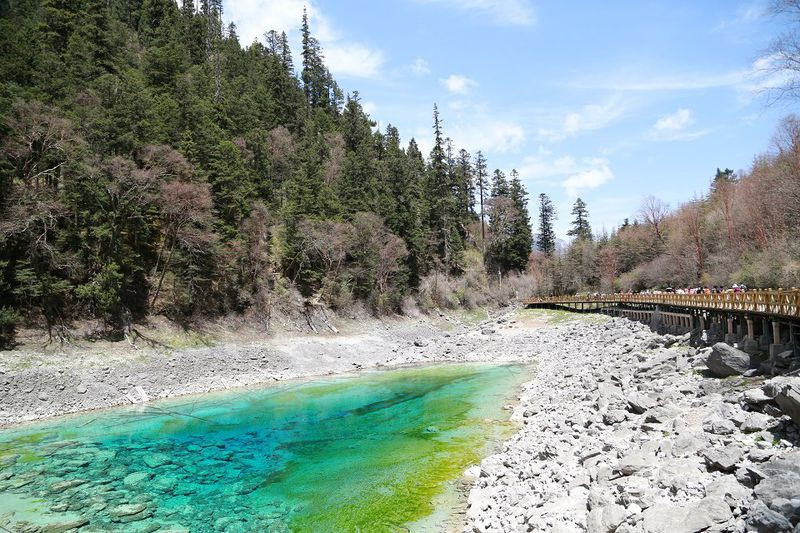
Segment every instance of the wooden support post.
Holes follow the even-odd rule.
[[[747,338],[752,341],[755,341],[754,323],[752,318],[750,317],[746,317],[747,333]]]
[[[728,317],[727,320],[727,332],[730,336],[734,334],[734,320],[732,317]]]
[[[777,320],[773,320],[772,324],[773,332],[773,344],[781,344],[781,329],[780,324]]]
[[[702,313],[699,316],[700,331],[705,331],[706,329],[706,321],[704,316]]]

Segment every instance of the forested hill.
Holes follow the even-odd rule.
[[[241,46],[234,26],[223,25],[220,0],[176,3],[172,0],[16,0],[2,3],[0,31],[0,323],[42,319],[51,331],[60,329],[73,317],[102,317],[113,331],[122,331],[131,321],[155,312],[182,318],[253,310],[267,314],[274,294],[296,288],[333,306],[360,298],[378,312],[393,311],[427,274],[459,274],[479,250],[495,271],[523,270],[532,244],[524,191],[516,173],[487,175],[485,158],[459,150],[446,138],[437,110],[433,108],[434,147],[424,155],[413,140],[404,147],[394,126],[377,133],[355,94],[345,96],[325,66],[324,55],[304,17],[301,65],[294,65],[286,34],[268,31],[262,42]],[[488,215],[485,242],[479,218],[482,204]]]

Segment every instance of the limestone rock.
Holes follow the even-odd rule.
[[[774,459],[759,466],[765,478],[755,487],[755,494],[760,499],[770,508],[782,514],[789,519],[800,518],[800,452],[792,452],[778,459]]]
[[[42,526],[41,530],[38,530],[42,533],[62,533],[79,529],[88,524],[89,520],[85,518],[77,518],[77,519],[60,522],[52,522],[46,525]]]
[[[712,448],[704,451],[703,456],[709,469],[725,472],[733,472],[744,454],[744,450],[736,446],[728,446],[724,448]]]
[[[661,503],[650,506],[643,513],[643,518],[640,529],[646,533],[677,533],[679,527],[686,515],[686,510],[677,505],[668,503]]]
[[[791,522],[782,515],[771,510],[762,501],[756,501],[751,507],[746,519],[748,530],[758,533],[791,533],[793,530]]]
[[[109,514],[112,518],[119,519],[125,517],[139,514],[146,510],[147,506],[143,504],[123,504],[115,507],[109,510]]]
[[[133,473],[126,475],[123,480],[123,486],[126,488],[134,489],[139,487],[152,478],[152,474],[149,472],[133,472]]]
[[[616,504],[612,504],[604,507],[596,508],[591,511],[588,520],[588,529],[589,533],[614,533],[625,520],[627,515],[624,507]]]
[[[150,468],[154,469],[172,463],[172,459],[168,455],[159,453],[154,453],[146,456],[144,459],[145,464]]]
[[[717,343],[712,347],[712,351],[706,362],[707,367],[712,374],[717,377],[728,377],[742,374],[750,368],[750,355],[727,344],[723,343]]]
[[[789,415],[796,424],[800,425],[800,377],[788,377],[771,379],[771,388],[775,393],[774,400],[785,414]]]
[[[655,456],[639,450],[635,450],[627,454],[620,459],[618,464],[617,469],[622,475],[631,475],[651,468],[655,465],[657,461]]]
[[[746,433],[753,433],[765,430],[775,426],[777,422],[774,418],[762,413],[754,412],[749,415],[743,422],[740,427],[741,430]]]
[[[639,414],[643,414],[650,409],[656,406],[656,402],[646,395],[636,392],[626,395],[626,399],[629,409],[634,413]]]
[[[702,426],[706,432],[718,435],[728,435],[732,434],[736,431],[736,427],[734,423],[728,419],[722,418],[719,414],[715,413],[705,420],[703,421]]]
[[[74,479],[53,483],[50,487],[50,492],[55,493],[60,493],[70,488],[76,487],[87,483],[87,480],[79,479]]]
[[[714,527],[718,527],[732,519],[733,515],[729,506],[723,501],[714,497],[707,497],[689,507],[685,517],[675,530],[676,532],[697,533],[707,530]]]

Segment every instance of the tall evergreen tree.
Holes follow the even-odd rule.
[[[556,238],[554,228],[554,221],[558,218],[551,200],[548,195],[544,193],[540,193],[539,198],[539,212],[538,233],[536,241],[537,248],[548,256],[554,255],[556,244]]]
[[[492,179],[492,183],[491,196],[494,198],[499,197],[503,197],[508,196],[510,192],[509,185],[506,175],[500,170],[498,168],[494,172]]]
[[[479,197],[479,214],[481,225],[481,241],[483,244],[483,251],[485,255],[485,242],[486,238],[485,225],[485,215],[484,204],[486,187],[487,171],[486,161],[481,151],[478,151],[475,160],[475,173],[477,193]]]
[[[337,186],[338,197],[342,205],[343,212],[350,215],[360,212],[374,211],[377,209],[376,194],[377,190],[375,158],[376,157],[371,128],[373,124],[364,113],[359,100],[359,96],[356,91],[352,97],[348,97],[343,116],[343,129],[345,156],[341,177],[338,181]]]
[[[457,208],[461,215],[461,219],[465,224],[471,221],[473,217],[475,205],[474,200],[474,171],[471,160],[471,156],[465,149],[461,149],[458,153],[455,172],[455,181],[454,185],[457,199]]]
[[[506,180],[505,175],[498,170],[495,174],[493,193],[490,203],[489,217],[490,239],[487,254],[487,261],[491,266],[503,272],[514,271],[523,271],[527,266],[532,246],[532,238],[529,215],[527,209],[527,193],[522,185],[516,170],[512,170],[510,182]]]
[[[428,220],[430,229],[431,243],[434,253],[447,273],[459,270],[464,244],[463,237],[460,233],[458,224],[459,218],[455,192],[452,185],[453,181],[448,162],[447,143],[443,135],[442,125],[437,105],[434,105],[433,115],[434,145],[430,152],[426,192],[428,204]]]
[[[572,222],[572,228],[566,233],[571,236],[587,241],[592,241],[593,238],[590,225],[588,219],[588,210],[586,204],[581,198],[577,198],[572,208],[571,214],[575,217]]]
[[[307,12],[304,7],[301,27],[303,67],[301,77],[307,102],[311,109],[328,109],[330,102],[330,96],[328,88],[330,75],[325,66],[321,48],[318,41],[311,33]]]
[[[514,169],[511,173],[511,180],[509,188],[509,196],[513,203],[516,213],[513,223],[511,242],[509,246],[510,253],[508,259],[509,269],[521,272],[526,269],[533,244],[533,239],[528,208],[527,192],[521,182],[518,172]]]

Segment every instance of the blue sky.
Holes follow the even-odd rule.
[[[793,110],[785,104],[769,106],[760,89],[777,81],[762,72],[769,59],[765,52],[771,39],[786,28],[786,21],[765,14],[764,0],[647,1],[439,0],[228,0],[225,4],[226,20],[236,22],[243,45],[272,28],[289,32],[296,56],[299,51],[298,27],[303,6],[308,6],[313,32],[321,42],[328,65],[345,91],[359,91],[366,110],[383,127],[392,122],[406,141],[413,136],[423,147],[430,148],[432,104],[438,103],[447,135],[472,153],[481,148],[491,169],[518,169],[531,196],[531,215],[537,215],[536,195],[544,191],[552,197],[560,215],[556,229],[563,239],[571,218],[569,211],[577,195],[587,202],[594,231],[616,227],[627,217],[633,218],[644,196],[654,195],[674,206],[706,191],[716,168],[747,169],[755,156],[768,149],[778,121]]]

